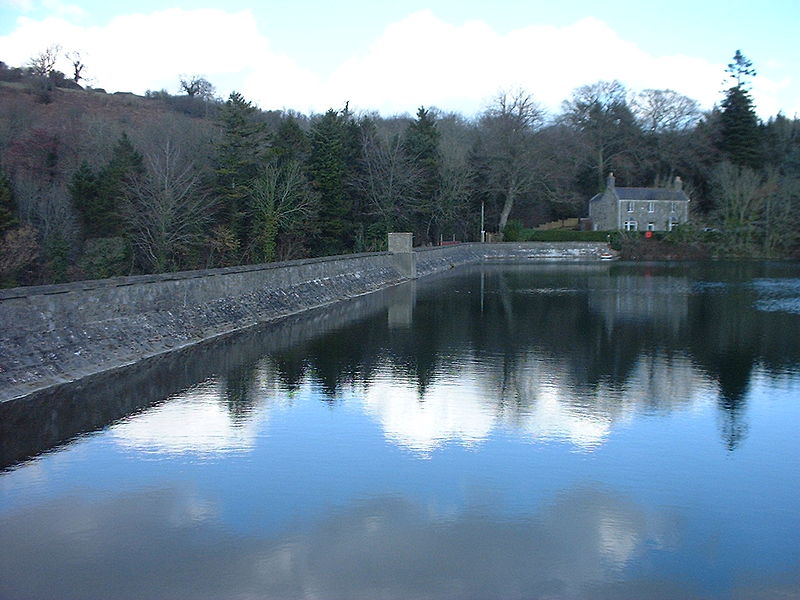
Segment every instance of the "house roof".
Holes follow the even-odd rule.
[[[617,196],[621,200],[628,200],[653,201],[657,200],[666,201],[689,201],[688,196],[681,190],[671,190],[664,188],[649,188],[627,187],[615,187],[614,190]]]

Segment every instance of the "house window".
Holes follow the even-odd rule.
[[[638,230],[638,226],[637,222],[632,220],[625,221],[624,228],[627,231],[636,231]]]
[[[634,203],[632,202],[628,202],[627,205],[627,212],[631,213],[634,212]]]
[[[655,223],[651,222],[650,221],[647,225],[647,231],[655,231]]]
[[[676,201],[675,203],[674,201],[670,203],[670,211],[671,213],[675,213],[676,211]]]
[[[651,202],[648,203],[648,211],[649,213],[653,213],[655,210],[655,203],[651,201]]]
[[[668,226],[668,230],[671,231],[678,225],[678,222],[672,219],[670,219]]]

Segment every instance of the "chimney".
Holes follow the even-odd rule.
[[[613,172],[610,172],[607,179],[607,188],[610,189],[614,189],[615,185],[615,178],[613,174]]]
[[[680,177],[681,176],[676,176],[674,182],[674,190],[677,191],[681,191],[682,189],[682,181]]]

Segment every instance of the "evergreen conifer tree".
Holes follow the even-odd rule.
[[[727,69],[730,78],[736,83],[725,92],[725,97],[721,105],[719,149],[730,162],[738,166],[759,169],[763,162],[763,151],[761,131],[748,86],[749,78],[756,75],[751,63],[738,49]]]
[[[356,229],[353,196],[349,185],[351,172],[356,165],[358,141],[357,126],[346,107],[343,111],[328,110],[313,126],[311,132],[311,150],[309,158],[309,170],[315,190],[319,193],[319,232],[312,244],[313,252],[318,255],[332,255],[353,251]]]
[[[310,142],[308,137],[305,132],[301,129],[297,119],[292,115],[288,115],[281,122],[275,134],[273,143],[270,152],[272,156],[276,159],[279,165],[283,165],[291,161],[297,161],[304,162],[307,158],[310,148]]]
[[[223,133],[217,156],[215,173],[216,177],[215,191],[220,201],[221,210],[219,216],[222,225],[228,227],[238,242],[240,249],[247,247],[248,229],[246,221],[248,195],[250,182],[258,175],[259,167],[263,162],[268,145],[268,136],[263,123],[257,120],[258,109],[237,92],[232,92],[219,115]]]
[[[88,202],[83,213],[84,222],[90,225],[85,237],[112,237],[124,235],[125,227],[120,211],[120,204],[125,187],[136,177],[144,173],[144,164],[142,156],[134,147],[127,134],[123,133],[113,148],[110,161],[98,174],[96,180],[96,194],[92,191],[91,170],[78,171],[80,178],[76,183],[84,187],[80,190],[89,195],[84,199]]]
[[[413,206],[409,207],[413,214],[415,233],[418,241],[424,244],[435,240],[436,234],[432,227],[435,201],[440,185],[441,158],[439,150],[440,133],[437,129],[435,115],[429,110],[419,107],[416,120],[410,123],[405,133],[404,147],[411,162],[418,171],[419,175],[417,182]]]
[[[106,233],[99,230],[100,220],[97,214],[100,208],[98,198],[99,189],[97,177],[87,161],[83,161],[80,166],[74,173],[68,185],[68,190],[74,206],[80,214],[83,227],[84,236],[88,238],[103,237]]]
[[[0,171],[0,234],[10,229],[18,224],[16,212],[17,209],[12,187],[8,178],[4,172]]]

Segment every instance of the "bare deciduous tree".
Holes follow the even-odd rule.
[[[50,46],[40,53],[29,60],[28,67],[33,75],[48,77],[55,69],[55,65],[62,50],[60,45],[55,44]]]
[[[44,182],[35,175],[29,175],[15,179],[15,194],[21,221],[36,230],[40,254],[43,258],[44,272],[40,274],[48,282],[64,281],[68,275],[68,268],[78,246],[79,230],[78,219],[64,185],[51,181]]]
[[[538,139],[539,150],[537,154],[538,170],[540,174],[538,194],[542,200],[546,201],[550,208],[550,216],[555,219],[563,219],[579,216],[585,212],[585,207],[588,197],[577,189],[575,184],[583,164],[581,158],[583,150],[583,143],[580,132],[563,124],[556,123],[542,130]]]
[[[523,90],[518,90],[512,93],[500,92],[491,105],[482,115],[479,122],[481,133],[481,155],[480,160],[490,190],[498,195],[502,203],[498,224],[498,231],[503,231],[516,201],[530,191],[536,178],[535,164],[533,156],[535,146],[534,133],[542,126],[544,113],[531,95]]]
[[[731,246],[730,250],[737,253],[747,251],[754,241],[756,227],[762,216],[767,196],[772,190],[759,173],[747,167],[740,167],[726,161],[718,165],[713,173],[713,189],[716,202],[718,222],[722,223],[726,233],[726,240]]]
[[[471,226],[469,215],[469,200],[472,181],[472,172],[468,163],[468,137],[472,132],[464,121],[456,115],[445,115],[439,119],[439,128],[441,133],[440,148],[440,164],[439,185],[434,200],[434,208],[433,215],[439,224],[438,230],[445,234],[459,235],[465,240]]]
[[[793,176],[780,176],[774,172],[768,172],[765,185],[763,216],[763,244],[764,254],[768,256],[780,254],[796,245],[800,236],[800,178]]]
[[[253,253],[256,260],[267,262],[274,260],[277,239],[280,228],[291,227],[312,215],[317,205],[317,197],[313,192],[303,172],[302,166],[297,160],[290,160],[281,166],[270,162],[249,186],[250,209],[253,227]]]
[[[192,75],[190,76],[182,76],[180,79],[180,87],[189,97],[197,97],[205,99],[209,99],[213,98],[215,91],[215,87],[206,79],[200,75]]]
[[[415,182],[419,174],[419,169],[407,156],[404,150],[402,139],[399,135],[383,135],[373,129],[365,131],[361,141],[362,149],[361,165],[355,180],[355,185],[368,201],[371,211],[379,217],[387,231],[393,228],[407,225],[409,215],[405,209],[411,203]]]
[[[86,79],[83,73],[86,67],[86,66],[82,59],[80,51],[71,51],[66,53],[66,57],[71,63],[73,71],[73,81],[78,85],[80,80],[84,80]]]
[[[69,199],[69,195],[63,185],[51,182],[43,182],[34,174],[17,177],[15,181],[15,195],[21,220],[25,223],[33,225],[45,240],[56,234],[64,236],[70,239],[75,238],[78,233],[77,217]]]
[[[17,283],[16,278],[18,272],[33,263],[39,255],[39,246],[35,229],[28,224],[5,232],[0,240],[0,283],[13,285]]]
[[[731,227],[739,227],[756,221],[763,206],[763,196],[761,192],[763,182],[760,174],[753,170],[745,167],[739,167],[728,162],[723,162],[715,169],[714,180],[717,203],[717,209],[724,223]]]
[[[646,89],[638,94],[632,103],[632,110],[645,131],[653,132],[678,131],[686,130],[696,125],[702,115],[697,101],[671,90]]]
[[[123,215],[132,237],[133,245],[148,266],[156,272],[160,272],[181,266],[180,258],[204,239],[204,227],[211,221],[214,201],[201,187],[200,179],[192,162],[184,159],[182,153],[173,141],[168,138],[157,149],[145,153],[146,174],[131,181],[124,191]]]

